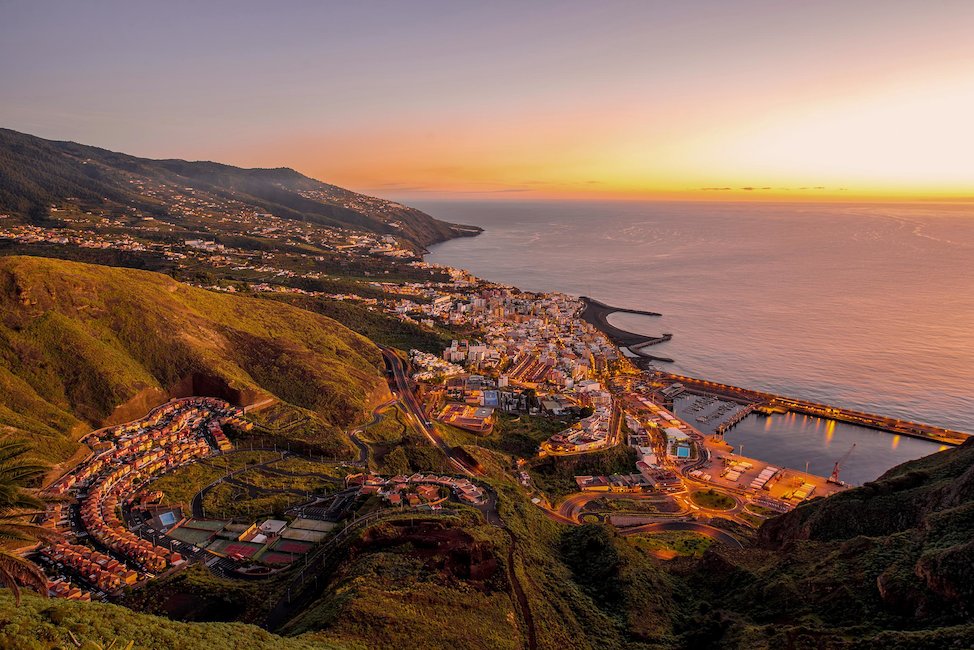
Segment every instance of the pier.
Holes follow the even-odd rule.
[[[626,308],[617,308],[585,296],[580,296],[585,306],[579,317],[596,327],[612,340],[617,346],[627,348],[634,354],[646,360],[673,363],[672,359],[644,353],[641,349],[671,340],[673,334],[665,333],[660,336],[649,336],[638,334],[617,328],[608,322],[608,317],[615,313],[627,313],[655,317],[660,317],[660,313],[649,311]]]
[[[749,403],[745,408],[739,411],[730,418],[717,426],[715,430],[715,434],[722,435],[728,430],[732,428],[756,409],[757,405],[753,403]]]
[[[679,382],[689,392],[707,393],[753,404],[753,410],[764,412],[794,412],[861,426],[899,435],[932,441],[945,445],[958,446],[970,438],[972,434],[935,426],[912,422],[819,403],[762,392],[666,372],[657,372],[656,376],[664,382]]]

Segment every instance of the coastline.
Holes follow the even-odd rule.
[[[608,317],[615,313],[627,313],[655,317],[663,315],[657,312],[624,308],[618,308],[586,296],[578,297],[585,305],[580,315],[581,319],[597,328],[611,340],[617,347],[626,349],[641,360],[668,363],[673,363],[674,359],[649,354],[643,351],[644,348],[668,341],[672,338],[672,334],[665,333],[658,337],[654,337],[637,334],[611,325],[608,321]]]
[[[756,401],[768,401],[775,406],[795,412],[833,419],[881,431],[893,435],[902,435],[950,446],[960,445],[974,434],[958,430],[883,416],[843,407],[834,407],[828,404],[737,387],[728,387],[734,393],[746,393],[752,396],[760,396]],[[643,349],[671,339],[673,335],[668,333],[655,337],[638,334],[613,326],[607,319],[613,313],[626,313],[656,317],[663,315],[653,311],[614,307],[589,296],[577,296],[584,305],[576,315],[603,333],[620,351],[627,350],[631,361],[643,371],[658,371],[651,362],[674,363],[673,359],[645,353]],[[715,387],[724,385],[702,379],[687,378],[690,382]],[[680,376],[663,371],[662,375],[678,381]]]

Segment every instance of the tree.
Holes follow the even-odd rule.
[[[408,457],[402,447],[398,446],[388,453],[383,460],[382,469],[384,473],[393,474],[407,474],[411,471]]]
[[[27,521],[28,517],[35,514],[45,506],[45,501],[25,486],[42,475],[46,468],[29,460],[26,456],[30,448],[25,442],[6,440],[0,442],[0,544],[12,542],[26,542],[56,538],[51,531]],[[12,590],[19,605],[20,599],[20,587],[26,587],[36,591],[43,596],[47,596],[47,578],[36,565],[4,547],[0,546],[0,583]]]

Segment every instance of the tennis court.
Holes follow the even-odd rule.
[[[298,518],[289,526],[293,529],[296,528],[300,529],[324,532],[328,532],[335,528],[337,524],[333,522],[329,522],[311,519]]]
[[[321,541],[323,538],[327,536],[327,533],[319,531],[297,529],[292,527],[284,531],[281,536],[284,539],[301,541],[311,543],[313,544]]]
[[[272,548],[272,552],[299,554],[303,554],[312,548],[312,544],[304,542],[282,539],[281,538]]]

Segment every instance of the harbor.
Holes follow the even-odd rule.
[[[654,317],[660,317],[661,313],[635,309],[614,307],[589,297],[581,296],[584,307],[580,314],[580,318],[596,327],[611,339],[613,343],[621,349],[628,351],[630,356],[646,362],[655,362],[672,363],[673,359],[643,352],[645,348],[660,344],[671,340],[673,336],[670,332],[657,336],[649,336],[630,332],[614,326],[608,322],[608,317],[616,313],[623,313]]]
[[[729,385],[656,370],[654,377],[655,381],[663,391],[679,385],[680,391],[721,397],[727,399],[754,404],[757,411],[767,415],[796,413],[877,430],[893,434],[930,441],[947,446],[958,446],[970,437],[969,433],[839,407],[747,389]],[[671,399],[676,393],[671,393]]]
[[[758,474],[770,467],[776,469],[771,486],[783,494],[810,489],[816,494],[830,493],[839,485],[828,482],[824,477],[832,476],[842,483],[857,485],[873,480],[895,465],[961,444],[969,437],[968,433],[705,380],[659,370],[652,361],[671,361],[640,351],[671,338],[669,334],[655,337],[632,333],[609,324],[608,317],[616,313],[659,316],[653,312],[614,307],[583,296],[585,306],[580,316],[600,329],[639,367],[651,374],[651,382],[656,388],[655,400],[671,410],[706,437],[707,444],[715,453],[710,466],[702,469],[708,481],[727,481],[728,465],[732,484],[739,485],[735,472],[747,477],[749,472]],[[844,466],[840,477],[835,474],[840,458]]]

